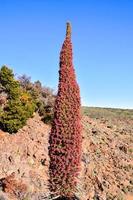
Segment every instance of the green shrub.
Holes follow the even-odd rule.
[[[20,87],[20,83],[16,80],[15,79],[12,70],[5,66],[3,66],[0,71],[0,82],[4,89],[3,89],[7,94],[7,102],[5,107],[1,110],[0,119],[0,124],[1,128],[5,131],[7,131],[10,133],[16,132],[25,125],[27,119],[32,116],[32,115],[35,110],[36,105],[35,104],[34,100],[33,100],[31,95],[25,90]]]
[[[31,94],[32,98],[35,100],[36,104],[36,110],[42,118],[42,121],[49,124],[52,122],[53,116],[53,110],[54,106],[55,96],[53,93],[53,90],[51,88],[42,86],[41,82],[39,81],[37,81],[33,83],[30,81],[30,77],[25,76],[27,75],[21,75],[23,76],[19,76],[19,82],[22,88],[26,90],[27,92]]]

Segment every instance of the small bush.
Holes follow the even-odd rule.
[[[5,66],[3,66],[0,71],[0,82],[3,88],[7,95],[7,102],[3,109],[1,109],[0,120],[0,124],[1,128],[5,131],[7,131],[10,133],[16,132],[25,125],[27,119],[32,116],[32,115],[35,110],[35,103],[31,96],[28,92],[21,88],[19,82],[16,80],[15,79],[12,70]]]
[[[53,90],[51,88],[42,86],[42,85],[40,81],[37,81],[33,83],[30,81],[30,77],[25,76],[27,75],[23,75],[19,77],[19,81],[22,88],[25,89],[26,89],[27,92],[31,94],[32,98],[35,100],[36,104],[36,111],[38,112],[41,117],[42,115],[42,120],[46,123],[50,124],[52,122],[53,116],[54,100],[55,102],[55,95],[53,94]]]

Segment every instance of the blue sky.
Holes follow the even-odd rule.
[[[18,0],[0,0],[0,66],[5,64],[12,68],[17,75],[26,74],[32,77],[32,81],[39,80],[45,85],[57,89],[58,81],[59,55],[62,43],[65,36],[66,21],[70,21],[72,25],[72,35],[74,59],[74,64],[81,91],[82,104],[90,106],[133,108],[133,0]]]

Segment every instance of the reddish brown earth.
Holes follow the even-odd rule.
[[[111,120],[101,119],[92,119],[84,115],[82,119],[83,129],[82,133],[83,137],[82,168],[77,189],[77,196],[79,196],[81,200],[124,200],[133,200],[133,120],[121,120],[115,119]],[[10,135],[1,131],[0,132],[0,200],[40,200],[49,195],[48,184],[48,165],[49,161],[48,154],[48,138],[50,127],[42,122],[37,113],[33,118],[28,120],[26,126],[19,130],[17,134]]]
[[[20,130],[19,130],[17,134],[11,135],[7,133],[0,132],[0,178],[8,178],[13,172],[15,175],[13,179],[15,183],[19,185],[23,184],[28,188],[23,191],[18,192],[18,194],[14,192],[14,184],[8,184],[6,190],[6,191],[10,190],[9,194],[12,194],[9,199],[24,199],[27,195],[27,200],[33,199],[37,199],[41,195],[47,192],[47,188],[48,166],[48,135],[50,128],[49,126],[44,124],[37,113],[33,118],[28,120],[27,125]]]
[[[133,150],[133,121],[121,121],[113,119],[113,121],[109,121],[104,119],[91,119],[85,116],[84,116],[82,120],[83,124],[83,158],[82,163],[84,167],[82,169],[82,180],[83,186],[85,193],[85,199],[101,199],[117,199],[119,200],[133,198]]]

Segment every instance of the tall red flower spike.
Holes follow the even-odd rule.
[[[77,181],[77,177],[80,169],[81,151],[81,134],[80,111],[80,94],[79,87],[77,83],[74,69],[72,61],[72,53],[71,32],[71,28],[70,23],[67,23],[66,37],[64,42],[62,48],[60,55],[60,62],[59,79],[58,92],[55,103],[54,118],[50,135],[49,140],[49,150],[50,164],[49,168],[50,180],[50,187],[51,191],[63,197],[73,197],[76,190]]]

